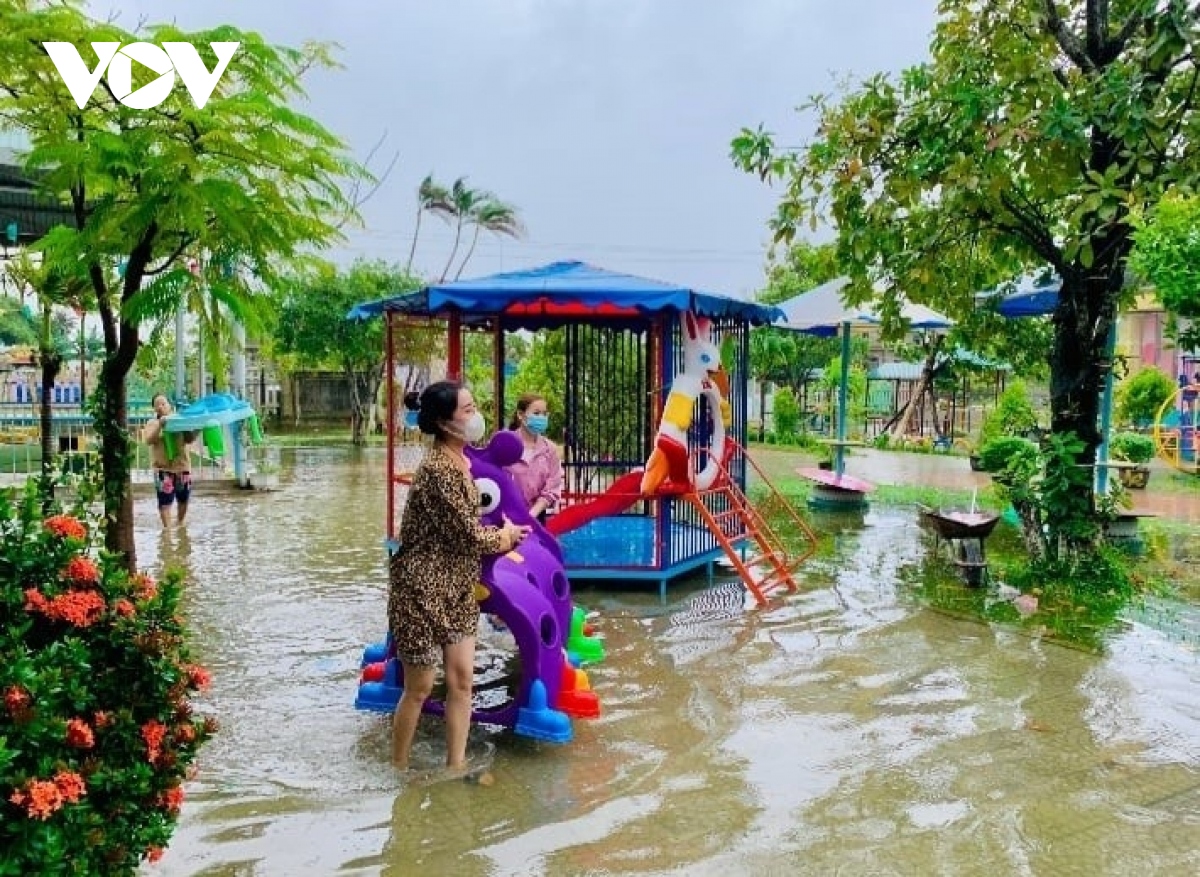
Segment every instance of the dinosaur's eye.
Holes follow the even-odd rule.
[[[475,483],[480,495],[480,514],[487,514],[494,511],[499,507],[501,499],[500,488],[496,481],[490,478],[477,478]]]

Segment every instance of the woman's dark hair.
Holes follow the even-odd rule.
[[[418,428],[422,433],[443,439],[447,434],[443,424],[453,419],[459,403],[459,394],[463,387],[461,383],[447,380],[435,382],[424,389],[414,401],[416,405],[409,405],[409,397],[418,395],[411,392],[405,399],[405,406],[418,411]]]
[[[514,412],[508,425],[508,430],[514,430],[518,429],[521,423],[518,415],[524,414],[532,404],[539,401],[544,402],[546,401],[545,397],[539,394],[531,393],[526,393],[521,396],[516,405]]]

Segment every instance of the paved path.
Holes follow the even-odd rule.
[[[878,485],[919,485],[967,490],[987,487],[991,484],[988,474],[971,471],[966,457],[942,454],[921,454],[883,451],[872,448],[856,448],[847,460],[846,472]],[[1155,480],[1170,477],[1171,470],[1157,461],[1153,466],[1148,489],[1130,491],[1133,502],[1133,511],[1187,522],[1200,523],[1200,478],[1196,478],[1194,489],[1173,485],[1170,491],[1155,490]],[[792,451],[755,447],[750,452],[753,459],[769,478],[793,477],[795,467],[816,465],[814,455]]]

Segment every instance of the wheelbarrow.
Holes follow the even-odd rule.
[[[944,540],[950,545],[952,560],[969,586],[978,587],[985,583],[987,567],[985,556],[985,541],[1000,520],[1000,515],[987,512],[933,509],[921,506],[920,511],[922,523],[932,529],[940,540]]]

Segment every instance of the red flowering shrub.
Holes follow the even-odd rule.
[[[167,845],[184,801],[183,781],[190,776],[197,751],[216,729],[212,719],[194,715],[189,697],[209,684],[208,672],[191,661],[180,615],[180,579],[172,574],[157,583],[143,573],[133,577],[94,551],[90,539],[101,530],[75,515],[59,514],[41,518],[41,498],[33,490],[23,495],[0,492],[0,876],[40,874],[132,875],[143,861],[157,861]]]

